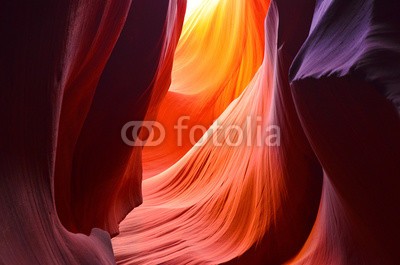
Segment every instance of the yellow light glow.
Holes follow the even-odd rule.
[[[187,0],[187,5],[185,19],[186,20],[194,14],[198,13],[197,14],[199,17],[201,13],[203,18],[207,17],[206,16],[206,11],[209,10],[207,11],[213,10],[216,6],[221,0]],[[203,12],[199,11],[203,9]]]
[[[186,15],[185,18],[187,18],[196,11],[196,9],[200,7],[200,5],[206,0],[188,0],[187,3]]]

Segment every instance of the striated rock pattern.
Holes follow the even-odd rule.
[[[398,264],[400,227],[400,5],[394,0],[181,0],[37,1],[31,3],[17,1],[1,1],[0,16],[0,137],[0,264],[220,264],[355,265]],[[166,137],[158,146],[128,146],[121,138],[121,129],[132,120],[139,126],[148,121],[157,121],[165,129]],[[277,144],[268,145],[270,126],[278,130]],[[176,127],[181,117],[186,117],[181,132]],[[204,131],[192,132],[195,127],[204,127]],[[148,136],[150,132],[140,131],[140,136]]]

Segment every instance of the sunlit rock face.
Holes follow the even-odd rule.
[[[0,207],[1,213],[0,264],[306,264],[355,265],[397,264],[400,258],[398,239],[400,235],[400,123],[399,119],[400,103],[400,6],[396,1],[297,0],[179,0],[65,1],[61,3],[43,0],[33,3],[3,1],[0,11],[1,54],[0,93],[0,176]],[[161,125],[166,137],[155,146],[128,145],[122,129],[132,120],[139,127],[151,121]],[[152,133],[141,130],[139,135],[152,137]],[[192,135],[192,128],[205,128]],[[275,128],[273,138],[267,128]]]

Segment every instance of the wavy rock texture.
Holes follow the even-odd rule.
[[[391,0],[278,0],[204,0],[185,17],[186,0],[147,0],[41,2],[31,3],[3,1],[0,11],[1,55],[0,88],[0,176],[0,209],[1,213],[0,264],[233,264],[372,264],[397,264],[400,257],[398,240],[400,236],[400,123],[399,119],[400,103],[400,5]],[[166,127],[167,138],[159,147],[128,147],[121,139],[121,128],[131,120],[157,120]],[[188,128],[198,125],[206,126],[207,132],[196,134],[197,145],[189,141],[189,129],[184,132],[181,146],[176,145],[177,133],[174,127],[181,116],[188,116]],[[271,125],[279,126],[281,137],[278,146],[268,146],[263,141],[269,138],[268,132],[261,129]],[[249,129],[242,136],[235,130],[225,131],[233,125]],[[243,137],[242,145],[227,144]]]
[[[245,254],[230,263],[274,264],[287,262],[298,253],[290,263],[319,264],[389,264],[395,262],[398,215],[396,198],[398,167],[397,128],[399,121],[392,105],[377,93],[397,104],[396,68],[388,69],[392,64],[387,58],[397,56],[395,41],[396,24],[377,22],[387,11],[382,10],[382,6],[372,2],[310,1],[281,1],[272,3],[266,23],[266,47],[264,62],[252,81],[237,100],[231,103],[214,125],[244,124],[245,117],[261,115],[265,124],[278,124],[285,133],[281,148],[241,148],[215,147],[210,139],[223,137],[211,127],[202,140],[207,143],[200,147],[194,147],[173,166],[143,182],[144,204],[129,215],[121,225],[121,234],[113,240],[117,261],[122,264],[193,263],[223,263],[238,255]],[[375,152],[365,152],[363,160],[358,154],[366,140],[375,142],[373,150],[381,150],[381,159],[371,159]],[[374,121],[373,115],[378,115],[384,129],[367,131],[361,121]],[[388,176],[389,188],[385,182],[377,186],[378,170]],[[353,75],[356,80],[362,78],[370,84],[341,77],[336,82],[332,76]],[[180,80],[172,83],[171,92],[185,94],[179,88]],[[354,113],[350,122],[344,122],[339,113]],[[341,146],[347,136],[352,143],[359,141],[356,147]],[[373,207],[381,204],[377,199],[388,196],[384,207]],[[293,85],[289,86],[288,73],[294,59],[291,77]],[[363,100],[374,105],[368,110],[361,104]],[[352,164],[337,156],[352,158]],[[380,63],[382,68],[380,72],[374,72]],[[193,94],[200,93],[192,84]],[[356,170],[357,161],[364,166]],[[383,148],[390,142],[394,148]],[[198,74],[194,69],[189,76]],[[177,102],[185,101],[182,95]],[[378,223],[386,225],[378,229]],[[382,143],[385,134],[387,143]],[[329,174],[324,176],[322,168]],[[367,200],[367,194],[374,195]],[[128,244],[137,248],[127,248]]]
[[[253,78],[263,60],[264,46],[264,21],[268,6],[268,1],[251,1],[205,0],[186,20],[173,61],[172,82],[168,92],[158,108],[157,120],[166,127],[166,138],[161,145],[144,149],[143,156],[144,179],[165,171],[189,151],[193,145],[190,141],[189,129],[184,131],[182,137],[182,146],[177,146],[178,133],[174,128],[179,118],[185,116],[191,117],[185,123],[192,127],[202,125],[208,128],[215,121],[234,99],[238,97]],[[200,138],[203,134],[199,133],[196,139]]]
[[[1,11],[1,33],[7,41],[2,42],[1,105],[0,119],[4,125],[1,131],[1,210],[4,214],[1,220],[2,233],[0,263],[5,264],[114,264],[115,260],[111,246],[109,234],[99,228],[113,234],[118,232],[118,223],[135,206],[141,203],[141,172],[140,149],[129,148],[120,142],[120,128],[124,123],[133,119],[142,120],[152,96],[152,87],[167,74],[171,64],[170,59],[179,35],[184,15],[185,1],[138,1],[129,1],[69,1],[62,3],[43,1],[29,4],[18,1],[5,3]],[[71,232],[90,233],[89,237]]]
[[[108,233],[94,228],[89,237],[79,234],[71,234],[60,224],[55,207],[53,183],[54,179],[54,166],[60,105],[64,87],[66,58],[69,54],[66,50],[68,39],[69,20],[72,12],[77,10],[78,6],[68,1],[61,3],[50,1],[44,1],[33,3],[24,3],[20,1],[2,2],[0,32],[4,39],[1,43],[2,70],[0,76],[1,89],[0,94],[1,145],[0,172],[2,180],[0,186],[0,208],[2,215],[0,222],[2,230],[0,238],[0,264],[114,264],[114,258]],[[70,44],[79,45],[72,39]],[[85,9],[85,5],[80,6]]]
[[[137,147],[132,149],[121,141],[120,131],[124,124],[132,120],[143,120],[152,96],[153,84],[162,82],[164,87],[168,87],[168,82],[159,72],[167,74],[177,40],[174,34],[179,34],[184,14],[185,1],[158,1],[151,3],[144,1],[134,1],[126,18],[125,24],[105,67],[100,73],[96,81],[92,71],[91,64],[97,65],[99,58],[85,50],[81,52],[90,58],[83,59],[86,64],[76,71],[72,70],[67,82],[66,93],[61,116],[60,143],[56,176],[56,197],[60,214],[66,226],[72,230],[87,233],[93,227],[99,227],[115,235],[118,231],[118,224],[131,209],[141,203],[141,149]],[[103,35],[99,32],[89,48],[96,50],[95,44],[104,45],[104,38],[110,38],[110,34],[119,34],[112,31]],[[103,17],[99,23],[109,26],[109,21]],[[76,121],[74,128],[69,126],[71,119]],[[112,15],[118,18],[118,14],[114,11]],[[73,66],[80,67],[79,63]]]
[[[323,191],[323,196],[317,220],[309,239],[294,263],[307,264],[321,263],[328,264],[397,264],[399,259],[398,247],[400,212],[398,191],[400,187],[400,124],[398,115],[399,85],[399,65],[396,61],[399,55],[400,19],[396,14],[400,9],[397,3],[390,1],[320,1],[315,12],[312,29],[293,65],[291,72],[295,102],[303,126],[309,140],[327,175]]]
[[[227,146],[216,147],[212,139],[231,138],[239,137],[232,132],[230,136],[211,128],[204,137],[205,145],[192,148],[182,159],[162,173],[143,182],[144,204],[133,212],[121,223],[121,234],[112,241],[118,262],[122,264],[148,264],[169,263],[173,264],[200,263],[216,264],[228,261],[243,253],[259,240],[257,248],[238,262],[276,262],[281,262],[295,254],[301,247],[307,238],[318,209],[322,178],[322,171],[301,128],[291,97],[287,76],[290,63],[296,52],[294,43],[278,50],[279,31],[284,23],[279,20],[279,6],[273,4],[268,16],[266,37],[267,43],[263,65],[240,97],[231,104],[218,119],[214,126],[218,124],[224,127],[234,124],[244,128],[248,118],[262,117],[262,129],[271,124],[277,124],[286,129],[290,136],[283,139],[283,144],[292,151],[282,152],[280,148],[271,148],[264,145],[258,147],[242,145],[234,148]],[[266,136],[256,136],[256,124],[251,124],[254,135],[250,135],[251,142],[255,143]],[[302,34],[296,29],[291,32],[285,32],[287,38],[295,40]],[[274,114],[285,109],[288,120],[282,119]],[[303,38],[307,37],[307,23],[302,28]],[[236,12],[237,5],[223,11]],[[301,46],[301,41],[297,41],[297,48]],[[293,18],[288,14],[286,20]]]

